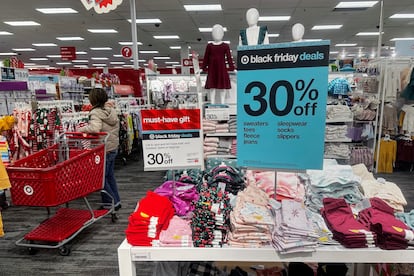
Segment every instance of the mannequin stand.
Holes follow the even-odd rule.
[[[210,103],[213,104],[224,104],[225,102],[226,93],[226,89],[210,89],[209,91],[209,95]]]

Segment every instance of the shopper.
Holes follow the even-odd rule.
[[[119,210],[121,207],[121,203],[117,185],[114,174],[115,159],[117,155],[119,143],[119,121],[117,113],[113,106],[108,100],[108,96],[105,90],[98,88],[94,88],[89,93],[89,99],[92,109],[89,114],[89,120],[88,125],[78,129],[78,131],[88,133],[107,132],[108,136],[106,143],[106,157],[105,180],[104,190],[113,197],[115,204],[115,210]],[[102,191],[102,208],[107,208],[108,210],[111,206],[112,198]]]

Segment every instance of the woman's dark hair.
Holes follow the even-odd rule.
[[[105,90],[100,88],[93,88],[89,93],[89,100],[92,107],[104,107],[105,104],[108,100],[108,96]]]

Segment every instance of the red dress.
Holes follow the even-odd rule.
[[[230,51],[229,44],[223,43],[216,45],[212,43],[209,43],[206,48],[203,61],[203,71],[207,71],[207,79],[205,85],[205,89],[229,89],[231,88],[228,70],[234,71],[234,66]],[[226,61],[230,67],[227,70]]]

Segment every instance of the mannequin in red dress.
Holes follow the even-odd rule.
[[[224,31],[222,26],[218,24],[213,26],[212,31],[213,42],[208,44],[205,51],[203,63],[203,71],[207,72],[207,79],[204,88],[209,90],[209,94],[210,102],[214,104],[216,103],[216,95],[220,98],[218,103],[224,103],[226,94],[226,90],[231,88],[230,80],[228,70],[234,71],[234,66],[230,51],[229,45],[223,42]],[[226,60],[229,68],[227,70]]]

